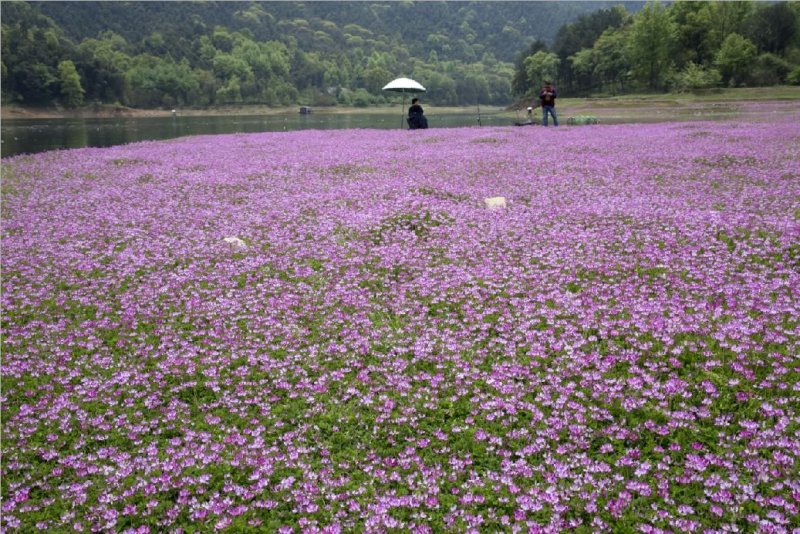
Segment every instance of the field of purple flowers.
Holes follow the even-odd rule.
[[[2,517],[6,531],[183,532],[496,531],[789,531],[800,527],[800,113],[758,123],[709,122],[549,128],[471,128],[417,131],[347,130],[212,136],[45,153],[2,160]],[[505,196],[507,208],[486,209],[484,197]]]

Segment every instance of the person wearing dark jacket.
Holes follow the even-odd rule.
[[[557,96],[556,89],[549,81],[545,81],[539,96],[543,119],[542,122],[543,126],[548,126],[548,113],[552,116],[554,126],[558,126],[558,121],[555,108],[555,100]]]
[[[408,110],[408,116],[407,121],[410,129],[425,129],[429,127],[422,107],[419,103],[419,98],[412,98],[412,104]]]

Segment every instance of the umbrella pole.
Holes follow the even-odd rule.
[[[403,124],[405,105],[405,91],[402,91],[402,95],[401,114],[401,129],[403,129]]]

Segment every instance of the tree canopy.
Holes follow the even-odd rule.
[[[649,2],[633,14],[620,6],[584,14],[559,29],[551,49],[560,59],[557,79],[562,93],[581,95],[637,91],[694,90],[725,86],[765,86],[786,83],[797,84],[800,79],[800,2],[701,2],[680,1],[672,3]],[[532,52],[517,65],[513,88],[517,95],[531,95],[537,88],[537,75],[525,68],[540,51]]]
[[[429,100],[442,105],[482,102],[499,104],[510,102],[514,58],[536,40],[552,40],[561,25],[592,10],[610,6],[611,2],[498,3],[472,2],[35,2],[2,2],[3,101],[36,104],[77,102],[77,85],[61,83],[59,65],[70,60],[77,71],[85,102],[118,103],[133,106],[202,106],[232,103],[282,105],[293,103],[363,105],[382,102],[388,97],[379,89],[396,76],[411,76],[430,88]]]
[[[380,88],[394,77],[411,76],[430,89],[426,99],[438,105],[505,104],[536,89],[542,78],[553,78],[562,95],[726,85],[792,83],[800,78],[800,43],[798,37],[800,10],[797,3],[709,2],[648,3],[574,2],[38,2],[2,2],[2,94],[4,102],[76,106],[82,103],[113,103],[142,107],[204,106],[225,104],[304,105],[369,105],[387,101]]]

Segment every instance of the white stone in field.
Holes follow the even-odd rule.
[[[246,249],[247,247],[246,243],[238,237],[226,237],[222,240],[229,244],[233,247],[237,249]]]
[[[492,209],[506,208],[506,201],[505,197],[491,197],[483,199],[487,208]]]

